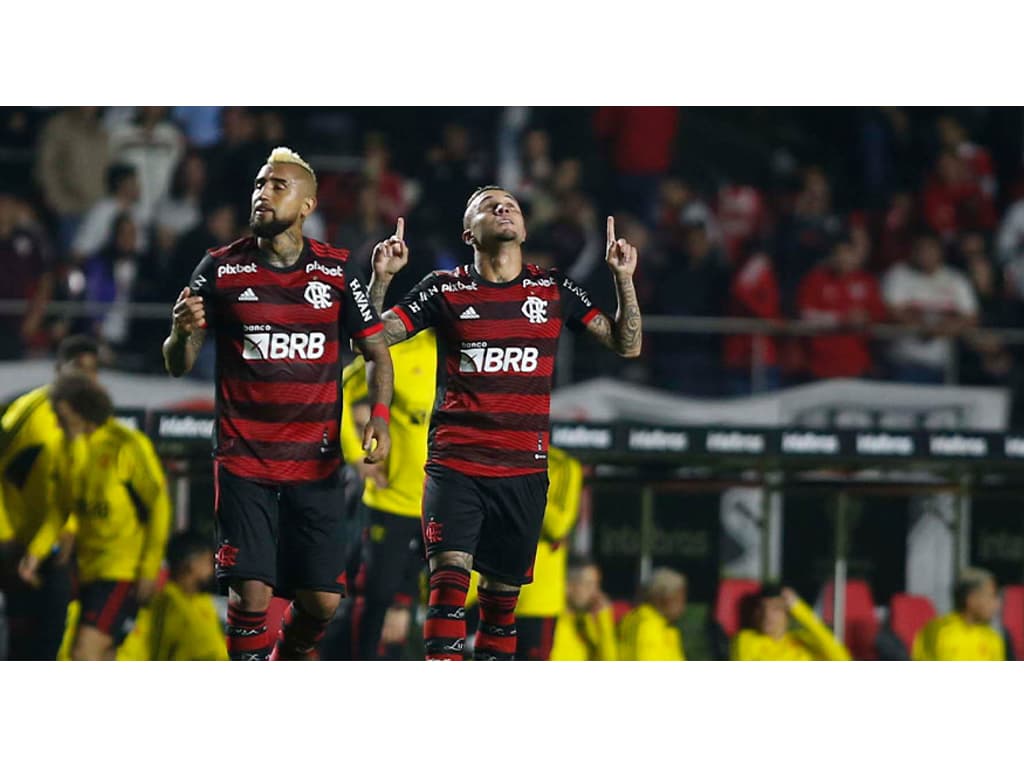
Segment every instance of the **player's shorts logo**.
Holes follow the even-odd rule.
[[[333,303],[330,296],[330,285],[314,280],[309,283],[305,289],[304,298],[308,302],[316,309],[327,309],[331,307]]]
[[[248,333],[243,336],[242,358],[246,360],[316,360],[321,358],[325,352],[326,336],[323,332],[297,333]]]
[[[460,372],[467,373],[502,373],[512,371],[516,372],[531,373],[537,369],[539,352],[536,347],[488,347],[484,348],[468,348],[460,350]]]
[[[424,528],[424,538],[428,544],[436,544],[441,542],[443,537],[443,524],[432,520],[427,522]]]
[[[547,306],[548,302],[536,296],[529,296],[522,305],[522,312],[528,319],[531,324],[541,324],[547,322]]]
[[[215,555],[215,562],[217,566],[221,568],[234,567],[237,562],[237,557],[239,549],[225,542],[218,549]]]

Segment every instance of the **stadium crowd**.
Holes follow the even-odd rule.
[[[516,193],[532,223],[527,246],[531,260],[560,267],[603,304],[613,301],[601,271],[601,210],[616,212],[622,234],[646,255],[636,278],[645,315],[757,318],[771,323],[798,318],[822,326],[817,336],[648,333],[643,360],[622,361],[601,353],[574,358],[571,375],[576,380],[609,373],[694,396],[722,396],[839,376],[1018,387],[1022,371],[1015,348],[997,335],[971,329],[1016,326],[1024,312],[1024,192],[1020,111],[900,109],[771,110],[644,108],[371,109],[203,107],[53,108],[0,110],[0,259],[7,275],[0,299],[28,299],[31,308],[1,316],[0,359],[48,355],[67,333],[92,332],[104,341],[104,362],[125,370],[159,372],[164,317],[133,317],[130,303],[171,301],[203,250],[245,232],[251,170],[284,138],[314,160],[320,174],[319,209],[307,223],[308,235],[350,249],[363,270],[371,247],[404,215],[417,272],[461,264],[468,254],[451,222],[464,203],[466,190],[494,181]],[[54,298],[94,302],[89,316],[65,316],[45,309]],[[896,339],[870,338],[863,327],[882,322],[904,326],[908,333]],[[207,360],[194,375],[213,376]]]

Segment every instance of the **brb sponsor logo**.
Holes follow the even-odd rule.
[[[219,278],[227,275],[252,274],[257,274],[258,268],[254,262],[249,264],[237,265],[227,264],[219,266],[217,270],[217,277]]]
[[[246,333],[243,338],[243,360],[319,360],[325,352],[326,335],[321,332],[304,333],[306,332],[280,333]]]
[[[460,372],[467,373],[503,373],[512,371],[516,372],[531,373],[537,369],[538,361],[538,349],[534,347],[470,347],[461,349],[460,360]]]

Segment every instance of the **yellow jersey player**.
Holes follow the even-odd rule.
[[[436,338],[431,330],[391,348],[396,385],[391,407],[391,454],[386,463],[367,463],[362,460],[362,430],[353,417],[352,405],[368,397],[364,360],[358,359],[343,370],[343,405],[341,431],[342,452],[347,462],[354,464],[365,481],[359,515],[365,522],[366,529],[360,554],[361,574],[355,581],[363,599],[354,603],[341,631],[347,645],[351,637],[351,659],[376,660],[385,617],[403,583],[425,565],[419,544],[421,533],[421,511],[430,418],[436,391]]]
[[[170,525],[170,505],[162,470],[148,437],[113,420],[111,400],[103,388],[84,375],[72,373],[61,376],[53,386],[49,396],[64,435],[60,449],[67,458],[55,463],[56,503],[48,511],[46,519],[31,541],[18,569],[25,582],[35,583],[42,559],[50,552],[69,516],[73,513],[78,521],[76,556],[81,618],[71,651],[72,660],[110,660],[134,619],[139,605],[152,599]]]
[[[687,583],[684,575],[668,568],[656,568],[645,588],[645,601],[624,616],[619,628],[620,637],[619,659],[630,661],[684,661],[685,657],[681,633],[676,625],[685,611],[687,595]]]
[[[810,661],[819,660],[850,661],[850,653],[817,616],[811,607],[801,600],[793,590],[767,584],[755,598],[751,619],[753,626],[741,630],[733,639],[731,646],[731,659],[739,661]],[[795,629],[789,630],[790,618],[799,626]]]
[[[615,661],[618,655],[615,622],[611,603],[601,590],[601,571],[595,563],[581,559],[569,564],[567,578],[566,597],[567,607],[557,622],[550,661]]]
[[[72,546],[71,529],[64,531],[50,551],[40,553],[37,589],[17,578],[17,565],[27,546],[42,524],[53,498],[52,470],[53,450],[61,441],[62,434],[48,396],[51,385],[43,385],[16,399],[4,413],[0,427],[0,591],[4,592],[10,632],[9,658],[13,660],[54,660],[64,628],[66,610],[71,594],[70,561]],[[71,336],[64,339],[57,349],[56,375],[74,370],[95,379],[98,369],[98,347],[93,339],[83,336]]]
[[[911,658],[916,661],[1006,661],[1006,646],[1003,636],[990,626],[1000,608],[996,580],[990,572],[979,568],[967,568],[961,572],[954,589],[954,611],[948,615],[931,620],[915,637]]]
[[[533,581],[523,586],[515,613],[516,649],[514,660],[546,661],[550,659],[559,616],[566,608],[566,584],[568,549],[564,542],[577,520],[583,483],[581,464],[566,452],[552,446],[548,452],[548,469],[549,485],[540,538],[532,571]],[[474,604],[478,575],[473,572],[466,605]]]

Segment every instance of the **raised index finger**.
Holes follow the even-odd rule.
[[[607,221],[607,243],[614,243],[616,239],[615,231],[614,218],[613,216],[608,216]]]
[[[395,235],[399,240],[404,239],[404,218],[400,217],[397,220]]]

